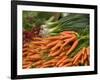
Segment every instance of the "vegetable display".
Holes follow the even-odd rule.
[[[23,62],[22,60],[23,64],[22,65],[23,69],[38,68],[63,67],[81,66],[88,66],[90,63],[90,54],[89,37],[89,15],[87,14],[66,13],[62,13],[44,12],[38,12],[26,11],[24,12],[23,13],[23,52]]]

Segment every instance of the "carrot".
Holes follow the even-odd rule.
[[[28,65],[26,69],[30,69],[31,67],[31,65]]]
[[[55,56],[54,59],[56,59],[57,61],[62,57],[56,56]]]
[[[24,48],[28,47],[28,43],[26,43],[23,45],[23,49]]]
[[[23,61],[22,65],[27,65],[33,63],[28,61]]]
[[[59,57],[63,57],[65,54],[65,52],[62,52],[59,56]]]
[[[49,40],[44,39],[40,41],[43,42],[43,45],[48,45],[46,44],[50,43],[50,40]]]
[[[55,59],[59,60],[65,56],[66,56],[67,59],[66,53],[65,55],[65,52],[61,52],[61,54],[60,52],[58,56],[55,56]]]
[[[37,61],[31,65],[38,66],[36,65],[41,65],[42,63],[42,61],[41,60]]]
[[[48,40],[57,40],[61,39],[61,36],[55,36],[46,38]]]
[[[61,67],[65,64],[62,63],[57,66],[57,67]]]
[[[65,53],[67,49],[68,51],[71,47],[71,45],[67,45],[63,48],[65,48]]]
[[[56,65],[54,64],[48,64],[46,65],[42,65],[41,68],[43,68],[52,67]]]
[[[32,56],[28,56],[28,60],[33,61],[40,60],[41,58],[39,54],[35,54]]]
[[[61,41],[59,41],[52,49],[51,47],[51,51],[54,51],[61,46]]]
[[[56,64],[57,67],[61,62],[67,58],[66,56],[62,57]]]
[[[29,49],[28,52],[32,54],[36,54],[37,53],[36,49]]]
[[[67,63],[71,62],[73,60],[69,59],[64,59],[66,60],[62,61],[62,63],[57,66],[61,67]]]
[[[68,34],[64,35],[63,35],[59,38],[63,40],[69,38],[70,38],[74,35]]]
[[[88,57],[88,56],[86,52],[86,51],[85,49],[83,60],[84,58],[84,62]]]
[[[79,62],[78,62],[74,64],[72,65],[74,66],[79,66]]]
[[[45,64],[43,65],[54,63],[58,62],[57,61],[56,59],[53,59],[48,61],[42,64]]]
[[[47,47],[42,45],[41,44],[40,49],[44,50],[48,48]]]
[[[74,35],[72,38],[66,39],[64,45],[63,43],[62,48],[69,43],[74,40],[75,40],[76,37]]]
[[[86,48],[87,55],[90,56],[90,48],[88,48],[90,47]]]
[[[83,53],[81,59],[80,63],[83,64],[84,64],[84,57]]]
[[[77,57],[80,53],[81,54],[82,51],[80,50],[72,59],[73,62]]]
[[[77,39],[73,44],[71,48],[67,51],[66,55],[69,55],[77,46],[79,41]]]
[[[23,65],[23,69],[29,68],[28,67],[29,65]]]
[[[78,33],[74,31],[64,31],[60,33],[61,35],[72,34],[78,35]]]
[[[71,34],[75,31],[64,31],[59,34],[67,35],[65,34]]]
[[[34,53],[39,53],[41,49],[39,48],[33,49],[37,52]]]
[[[24,62],[23,65],[24,70],[25,68],[29,68],[31,66],[32,62]]]
[[[73,60],[73,64],[76,64],[79,59],[80,59],[82,55],[81,52],[79,53],[75,56],[74,62]]]
[[[59,50],[57,51],[53,53],[53,51],[50,55],[49,53],[49,56],[53,56],[54,57],[60,54],[61,50]]]
[[[67,45],[63,47],[62,44],[60,48],[60,49],[65,52],[71,48],[71,45]]]
[[[41,41],[35,41],[31,43],[34,44],[39,44],[37,45],[45,44],[45,42]]]
[[[28,52],[25,52],[22,54],[24,58],[25,57],[28,55]]]
[[[57,39],[56,41],[54,41],[50,43],[45,47],[50,48],[59,42],[58,41]]]
[[[32,44],[29,44],[29,48],[28,49],[34,48],[36,46]]]
[[[62,67],[66,67],[73,66],[72,62],[70,62],[66,64]]]
[[[28,49],[29,48],[23,48],[22,52],[26,52]]]

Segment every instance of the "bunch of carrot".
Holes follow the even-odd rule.
[[[23,45],[23,66],[24,70],[26,68],[39,68],[54,67],[60,67],[75,66],[85,65],[89,65],[89,56],[90,52],[89,51],[89,47],[84,47],[81,49],[79,51],[75,56],[70,58],[69,56],[74,50],[75,49],[77,48],[79,41],[78,37],[78,33],[73,31],[63,31],[65,32],[61,32],[59,35],[55,36],[50,36],[45,38],[41,38],[37,37],[33,38],[32,41],[28,42]]]

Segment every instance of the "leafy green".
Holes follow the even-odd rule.
[[[23,11],[23,15],[22,18],[23,18],[23,28],[30,31],[33,27],[38,27],[46,23],[46,22],[54,21],[58,19],[60,15],[60,13],[55,13],[55,12]],[[57,16],[57,15],[59,15]],[[57,17],[58,17],[58,18]]]
[[[64,17],[57,21],[53,22],[49,22],[45,24],[48,29],[48,33],[50,36],[53,32],[53,34],[56,33],[63,32],[61,31],[71,30],[75,31],[79,33],[84,29],[87,28],[88,30],[89,26],[89,15],[87,14],[69,14],[69,15]]]
[[[73,13],[72,15],[71,13],[65,17],[61,18],[59,21],[59,23],[63,23],[67,22],[67,23],[78,20],[85,19],[83,18],[88,19],[89,18],[88,14],[77,14]]]

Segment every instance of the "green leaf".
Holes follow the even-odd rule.
[[[59,22],[60,23],[69,22],[78,20],[84,18],[89,18],[89,15],[87,14],[77,14],[73,13],[73,14],[70,13],[69,15],[65,17],[60,19]]]
[[[88,28],[89,28],[89,15],[87,14],[68,14],[70,15],[66,16],[65,17],[60,19],[59,21],[55,22],[51,22],[51,25],[46,24],[48,25],[46,26],[50,28],[50,35],[52,33],[66,31],[67,30],[71,30],[75,31],[79,33],[87,27]],[[90,32],[88,30],[86,31]],[[53,23],[54,23],[54,24],[53,25]],[[52,30],[52,31],[51,32],[51,30]]]

